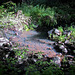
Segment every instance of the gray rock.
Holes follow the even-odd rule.
[[[21,57],[18,58],[18,63],[21,64],[23,64],[23,61]]]
[[[56,35],[60,35],[62,33],[57,29],[55,29],[54,32]]]
[[[29,64],[34,64],[37,60],[34,58],[28,58],[27,61]]]
[[[69,51],[64,47],[66,46],[63,45],[59,46],[59,49],[63,50],[62,51],[62,52],[67,53]]]
[[[75,61],[69,61],[69,64],[75,66]]]
[[[74,58],[74,56],[70,55],[65,55],[65,58],[69,60],[67,61],[72,61]]]
[[[61,64],[60,58],[61,59],[59,56],[57,56],[52,59],[52,63],[54,63],[58,65],[60,68]]]
[[[66,48],[62,45],[58,47],[61,49],[63,49]]]
[[[8,58],[9,54],[6,54],[5,57]]]
[[[73,57],[75,56],[69,55],[65,55],[65,57],[75,58]]]
[[[68,51],[65,47],[63,50],[62,48],[62,52],[67,53],[68,53]]]
[[[48,30],[48,35],[52,34],[53,33],[53,29],[49,31]]]
[[[59,36],[60,34],[61,36],[61,32],[57,29],[53,29],[49,31],[48,30],[48,34],[50,38],[55,38]],[[54,34],[56,35],[53,35]],[[50,37],[50,35],[51,35],[51,36]]]
[[[0,46],[2,46],[4,44],[9,42],[9,40],[7,38],[3,37],[1,37],[0,40]]]
[[[68,30],[65,30],[63,34],[69,36],[71,35],[72,31]]]
[[[58,44],[62,44],[62,42],[60,41],[58,41]]]
[[[34,58],[38,59],[36,58],[40,59],[43,58],[42,54],[35,54],[34,57]]]
[[[15,52],[11,49],[12,45],[10,41],[9,43],[9,40],[7,38],[3,37],[1,37],[0,40],[0,53],[1,59],[3,59],[13,57],[15,56]]]
[[[65,44],[69,44],[70,42],[71,41],[67,40],[66,39]]]
[[[35,63],[37,60],[38,59],[32,58],[32,59]]]

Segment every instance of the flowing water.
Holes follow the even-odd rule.
[[[5,31],[5,35],[8,39],[12,38],[12,42],[14,42],[20,44],[19,46],[20,48],[23,47],[28,47],[29,51],[34,51],[35,53],[38,52],[42,52],[48,56],[51,57],[55,56],[57,52],[56,51],[53,47],[53,45],[50,45],[54,43],[53,41],[48,40],[47,35],[47,33],[42,33],[44,32],[41,33],[34,30],[32,31],[25,31],[21,32],[17,31],[19,32],[11,30],[7,30]],[[16,34],[17,34],[17,35],[16,36]]]

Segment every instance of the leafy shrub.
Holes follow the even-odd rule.
[[[19,50],[21,49],[17,49],[15,50],[14,48],[15,53],[17,57],[21,57],[22,59],[26,57],[25,55],[28,53],[26,52],[30,50],[27,49],[25,49]]]
[[[25,69],[27,70],[25,74],[26,75],[40,75],[40,71],[38,71],[35,65],[31,65],[27,68]]]
[[[38,61],[33,65],[31,65],[27,68],[25,68],[26,72],[26,74],[24,75],[35,75],[33,74],[40,75],[64,75],[64,73],[57,65],[57,67],[54,65],[53,65],[50,63],[46,61],[42,62],[44,61]]]
[[[32,20],[35,20],[38,25],[42,27],[45,26],[54,26],[57,22],[54,16],[54,14],[55,14],[53,9],[49,8],[45,9],[46,8],[38,5],[36,6],[35,6],[31,12]]]
[[[0,68],[0,75],[14,75],[12,74],[17,75],[19,75],[17,74],[21,72],[21,69],[16,67],[17,64],[18,66],[18,58],[14,58],[10,57],[8,58],[3,59],[5,60],[0,60],[0,65],[1,63]],[[16,50],[18,49],[15,50],[14,48],[15,54],[17,57],[21,57],[22,59],[26,57],[26,55],[25,57],[26,51],[28,51],[28,49]]]
[[[61,27],[62,26],[58,27],[58,30],[61,32],[63,32],[63,28]]]
[[[29,31],[29,29],[27,25],[24,25],[24,29],[27,31]]]
[[[55,34],[54,33],[49,35],[50,39],[57,41],[65,42],[65,40],[69,40],[71,42],[69,43],[74,43],[75,39],[75,28],[73,26],[67,27],[66,26],[63,30],[63,27],[59,26],[61,27],[58,27],[58,29],[61,33],[59,36]],[[65,33],[64,35],[64,30],[66,30],[66,28],[69,32],[70,30],[70,35],[67,31],[67,36]],[[69,35],[68,36],[68,34],[69,34]]]
[[[71,42],[75,41],[75,27],[74,29],[72,25],[71,27],[68,27],[68,30],[72,31],[71,35],[72,37],[71,38]]]
[[[59,69],[61,68],[50,66],[48,68],[47,67],[45,71],[44,69],[42,75],[64,75],[64,72],[61,70]]]
[[[33,25],[35,22],[36,24],[37,26],[37,24],[41,27],[48,26],[46,27],[50,26],[53,26],[57,24],[57,22],[54,15],[55,13],[53,9],[49,7],[46,9],[45,6],[41,6],[43,5],[39,6],[39,5],[32,7],[34,6],[30,5],[29,6],[26,4],[22,4],[22,6],[17,8],[17,10],[20,9],[18,10],[23,10],[23,12],[25,15],[26,16],[31,16]]]
[[[9,1],[3,4],[6,9],[7,7],[7,10],[8,12],[17,10],[15,9],[16,5],[16,4],[11,1]]]
[[[18,6],[16,9],[17,11],[20,10],[22,10],[25,15],[26,16],[30,16],[30,14],[33,8],[33,6],[31,5],[28,6],[28,5],[24,3],[20,6],[22,7]]]
[[[62,4],[57,7],[53,7],[56,13],[55,16],[56,14],[56,18],[59,26],[60,25],[61,25],[65,27],[65,23],[66,24],[70,25],[73,21],[74,22],[75,13],[74,12],[74,8],[70,7],[70,5],[68,4]]]
[[[75,74],[75,66],[71,65],[69,69],[70,74],[73,75]]]
[[[6,12],[7,14],[5,7],[4,9],[4,5],[3,5],[1,6],[0,7],[0,18],[4,17],[5,15],[6,17]]]
[[[37,2],[40,1],[39,5],[38,2],[36,6],[35,6],[24,4],[22,4],[22,7],[18,7],[17,10],[19,9],[23,10],[23,13],[27,16],[32,16],[32,23],[36,23],[34,24],[39,25],[39,27],[43,29],[43,28],[47,29],[45,28],[49,29],[48,28],[50,29],[50,27],[55,27],[53,26],[57,27],[62,25],[64,28],[66,24],[70,25],[70,23],[74,22],[74,15],[75,17],[74,12],[74,8],[71,8],[69,4],[63,4],[65,5],[61,4],[57,4],[59,5],[57,7],[53,6],[51,9],[51,7],[47,7],[46,9],[45,5],[40,5],[41,1],[42,0],[37,0],[36,2],[34,0],[32,1],[36,3]],[[43,3],[47,1],[45,0],[44,0]]]
[[[14,75],[12,74],[17,75],[18,73],[17,72],[19,69],[15,67],[15,65],[17,62],[18,61],[13,58],[7,58],[3,61],[0,61],[0,65],[1,63],[0,68],[0,75]]]
[[[60,35],[59,37],[58,35],[58,40],[62,42],[66,41],[65,40],[66,35]]]

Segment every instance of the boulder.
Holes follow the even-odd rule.
[[[68,51],[65,47],[64,49],[62,49],[63,54],[64,53],[68,53]]]
[[[53,33],[57,35],[60,35],[62,33],[57,29],[53,29],[49,31],[48,30],[48,35],[53,34]]]
[[[58,35],[59,37],[62,33],[57,29],[53,29],[49,31],[48,30],[48,35],[50,39],[55,40],[55,38],[57,42],[58,41],[57,37],[58,39]]]
[[[65,48],[64,45],[60,45],[59,47],[60,49],[64,49]]]
[[[70,55],[65,55],[65,57],[68,61],[72,61],[74,58],[74,56]]]
[[[2,46],[4,44],[9,43],[9,40],[7,38],[3,37],[1,37],[0,40],[0,46]]]
[[[40,54],[36,53],[34,56],[35,59],[39,59],[43,58],[42,54]]]
[[[56,50],[56,51],[61,52],[66,54],[67,52],[68,54],[68,51],[66,47],[64,46],[66,45],[61,45],[57,43],[56,44],[55,42],[54,47]]]
[[[23,59],[20,57],[18,57],[18,62],[19,64],[23,64]]]
[[[53,63],[57,64],[60,68],[61,64],[61,60],[59,59],[62,59],[58,56],[57,56],[52,59],[52,63]]]
[[[57,29],[55,29],[54,32],[56,35],[61,35],[61,32]]]
[[[63,53],[67,53],[68,51],[65,47],[64,45],[60,45],[59,48],[60,49],[61,49]]]
[[[69,44],[70,42],[71,41],[67,40],[66,39],[65,44]]]
[[[10,40],[6,39],[8,38],[2,37],[0,39],[0,55],[1,57],[0,58],[3,59],[13,57],[15,56],[15,53],[12,49],[12,43],[8,41]]]
[[[49,31],[48,30],[48,35],[52,34],[54,30],[53,29]]]
[[[62,33],[65,35],[70,36],[72,32],[73,31],[67,30],[66,30]]]
[[[69,61],[69,64],[75,66],[75,61]]]
[[[34,64],[37,60],[34,58],[28,58],[27,61],[29,64]]]

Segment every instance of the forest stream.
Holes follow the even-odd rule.
[[[54,41],[52,41],[48,40],[47,35],[47,33],[43,33],[35,31],[36,30],[30,31],[32,30],[28,31],[22,31],[24,32],[18,31],[19,32],[15,31],[14,31],[10,29],[8,31],[8,29],[4,31],[6,37],[14,43],[18,43],[20,45],[17,47],[22,48],[27,47],[29,50],[29,52],[34,52],[35,53],[40,52],[44,52],[42,53],[49,57],[54,57],[57,53],[55,49],[54,49],[52,45],[53,45]]]

